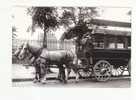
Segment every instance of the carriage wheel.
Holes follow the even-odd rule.
[[[110,79],[111,75],[111,68],[112,70],[110,63],[108,61],[104,60],[101,60],[97,62],[96,63],[93,68],[94,75],[98,82],[99,81],[106,81]]]
[[[124,66],[120,66],[120,65],[116,67],[113,66],[112,69],[111,73],[112,71],[112,76],[117,76],[115,77],[120,76],[122,76],[124,72],[125,71]],[[116,65],[115,64],[115,66],[116,66]]]

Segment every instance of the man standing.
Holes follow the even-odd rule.
[[[94,47],[93,42],[93,38],[91,33],[89,32],[85,34],[84,34],[81,41],[82,46],[82,50],[84,54],[85,58],[87,58],[87,59],[89,63],[89,65],[92,65],[93,63],[93,49]]]

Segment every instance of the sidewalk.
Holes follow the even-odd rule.
[[[12,78],[15,79],[21,78],[19,79],[28,78],[33,78],[34,76],[34,72],[35,74],[34,68],[32,66],[28,66],[28,68],[25,67],[25,66],[18,64],[12,64]]]

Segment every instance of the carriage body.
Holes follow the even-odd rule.
[[[92,52],[93,64],[92,68],[94,76],[96,76],[96,79],[99,81],[107,81],[112,76],[119,76],[123,75],[124,70],[125,71],[129,71],[128,72],[130,76],[130,69],[131,65],[130,67],[131,55],[131,36],[129,32],[127,32],[123,31],[123,32],[120,31],[104,32],[96,30],[98,31],[96,32],[92,35],[93,39],[93,43],[94,47],[92,51],[88,51],[91,52]],[[85,59],[89,61],[90,60],[83,55],[85,55],[83,51],[81,51],[77,53],[79,54],[77,55],[81,55],[77,57],[80,59]],[[105,70],[109,70],[110,71],[106,74],[107,73],[102,74],[101,72],[107,71]],[[105,64],[103,67],[102,64]],[[107,68],[104,66],[108,66]],[[116,73],[116,75],[113,74]]]
[[[94,53],[93,51],[94,57],[93,56],[94,60],[94,65],[97,61],[101,60],[105,60],[109,62],[110,64],[115,66],[116,68],[120,66],[126,66],[128,63],[130,59],[131,50],[129,49],[94,49]]]

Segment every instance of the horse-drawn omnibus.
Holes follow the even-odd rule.
[[[34,63],[36,71],[37,71],[35,77],[36,81],[40,76],[41,78],[41,69],[42,67],[45,71],[44,76],[45,76],[43,82],[45,82],[46,78],[46,73],[48,68],[51,65],[55,64],[60,70],[60,76],[63,76],[64,82],[65,80],[65,73],[63,65],[65,65],[65,68],[69,69],[73,69],[74,72],[75,70],[76,76],[76,82],[80,73],[81,77],[83,74],[87,76],[94,76],[97,80],[98,81],[107,81],[112,76],[122,76],[124,71],[128,71],[128,72],[130,76],[130,71],[131,65],[130,67],[131,61],[131,31],[124,31],[125,29],[123,31],[119,30],[113,30],[106,28],[101,28],[89,29],[86,25],[86,24],[82,26],[82,28],[78,26],[75,28],[71,30],[62,36],[62,40],[71,38],[71,36],[76,37],[78,32],[82,34],[83,35],[79,38],[77,37],[75,43],[76,41],[76,48],[75,53],[71,50],[64,50],[50,51],[46,48],[38,48],[34,46],[33,46],[27,42],[22,45],[21,48],[18,49],[15,54],[19,59],[23,59],[27,57],[29,53],[30,54],[35,57]],[[121,27],[121,25],[124,27],[130,27],[130,24],[126,23],[113,22],[113,26],[117,26]],[[99,21],[98,23],[104,25],[104,22],[106,22],[106,26],[108,21]],[[110,26],[112,25],[111,21],[109,25]],[[95,21],[94,24],[97,24]],[[69,76],[68,73],[67,76]]]
[[[94,47],[92,51],[88,51],[91,52],[93,52],[93,65],[91,71],[97,80],[98,81],[107,81],[112,76],[123,76],[124,71],[128,71],[129,76],[131,72],[130,73],[131,53],[131,33],[130,31],[112,30],[108,29],[104,28],[106,29],[98,29],[94,30],[93,35],[92,33],[93,43]],[[81,49],[81,51],[77,53],[79,54],[77,55],[81,55],[77,57],[83,61],[85,63],[81,65],[88,65],[88,63],[89,59],[84,56],[84,53]],[[127,27],[127,25],[130,27],[130,25],[117,22],[119,23],[114,22],[115,25],[120,26]],[[99,23],[102,21],[98,20],[101,21],[97,23],[104,25],[103,23]],[[112,26],[112,24],[110,23],[111,25],[109,26]],[[102,22],[104,22],[103,20]],[[124,24],[125,26],[123,26]],[[95,23],[96,25],[96,22]],[[107,25],[107,22],[106,23]]]

